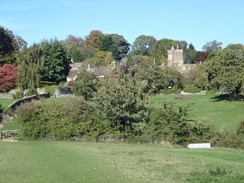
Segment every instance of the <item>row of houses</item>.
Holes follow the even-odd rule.
[[[185,73],[191,70],[196,67],[196,64],[184,64],[183,55],[183,50],[178,48],[178,44],[176,49],[172,46],[171,50],[168,50],[168,57],[167,61],[165,65],[166,67],[170,67],[175,69],[183,73]],[[85,70],[90,73],[91,73],[100,78],[105,77],[107,73],[115,72],[116,68],[115,63],[114,61],[113,66],[109,67],[104,67],[92,68],[91,64],[90,66],[89,64]],[[82,71],[81,64],[82,63],[76,63],[72,62],[70,71],[67,77],[67,81],[68,83],[75,80],[76,79],[78,74]],[[123,62],[126,62],[126,58],[125,59],[124,57]]]

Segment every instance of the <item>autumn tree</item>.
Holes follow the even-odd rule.
[[[17,76],[18,76],[17,72],[18,72],[16,67],[15,67],[10,64],[5,64],[1,67],[0,68],[0,92],[8,91],[8,90],[13,88],[17,86]]]
[[[199,63],[205,61],[207,59],[208,55],[206,52],[198,51],[195,58],[195,61]]]
[[[204,69],[207,74],[208,84],[208,88],[210,89],[223,91],[229,93],[233,99],[237,99],[242,92],[243,92],[244,82],[244,46],[241,44],[230,44],[224,49],[220,51],[216,52],[215,56],[208,60],[204,66]]]
[[[97,50],[99,49],[100,43],[102,39],[104,36],[104,34],[99,30],[94,30],[90,32],[90,34],[85,37],[85,43],[84,41],[85,47],[92,47],[96,49]]]

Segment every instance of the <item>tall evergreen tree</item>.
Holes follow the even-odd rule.
[[[69,63],[70,65],[70,60],[67,53],[66,49],[64,47],[59,41],[55,40],[50,40],[52,41],[42,41],[41,45],[43,49],[43,56],[44,62],[40,72],[42,81],[46,81],[59,83],[66,80],[66,75],[67,77],[70,68]]]

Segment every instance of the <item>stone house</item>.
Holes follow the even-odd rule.
[[[105,77],[105,76],[110,73],[114,73],[116,72],[116,68],[114,63],[114,65],[110,67],[104,67],[92,68],[91,65],[88,65],[87,69],[85,69],[88,72],[94,74],[96,77],[101,78]],[[77,77],[78,74],[83,70],[85,70],[83,69],[81,69],[81,63],[73,63],[75,64],[71,64],[71,68],[69,73],[67,77],[66,76],[66,81],[69,82],[74,81]]]

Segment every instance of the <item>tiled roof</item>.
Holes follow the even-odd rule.
[[[97,76],[104,76],[108,73],[113,71],[115,68],[116,67],[100,67],[98,68],[93,68],[87,69],[87,72],[89,72]]]

